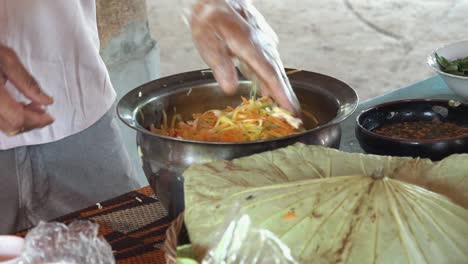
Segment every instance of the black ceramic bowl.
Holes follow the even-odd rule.
[[[468,127],[468,104],[457,104],[448,100],[430,99],[413,99],[411,100],[394,101],[374,106],[360,113],[357,118],[356,135],[362,149],[368,153],[382,155],[403,156],[427,158],[434,160],[439,160],[452,154],[459,153],[468,153],[468,136],[466,135],[442,139],[409,140],[380,135],[373,132],[385,124],[402,122],[421,121],[429,121],[437,119],[443,122],[451,122],[464,127]]]

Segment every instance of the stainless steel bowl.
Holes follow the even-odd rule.
[[[157,126],[161,123],[164,110],[169,116],[175,112],[182,115],[184,119],[190,118],[193,113],[203,112],[210,109],[222,109],[229,105],[231,106],[240,104],[240,96],[249,96],[249,82],[241,78],[239,93],[232,96],[225,95],[218,86],[210,69],[179,74],[149,82],[131,91],[122,98],[118,104],[117,109],[120,119],[126,124],[137,131],[137,142],[144,172],[149,182],[159,199],[169,212],[172,218],[184,209],[183,186],[182,172],[192,164],[207,162],[219,159],[232,159],[279,148],[298,142],[338,148],[341,136],[340,122],[350,116],[357,107],[358,99],[356,92],[348,85],[334,78],[313,72],[300,71],[290,75],[289,78],[303,108],[314,114],[320,122],[319,126],[301,133],[279,139],[240,143],[225,143],[201,142],[168,137],[152,134],[148,129],[152,123]],[[305,127],[311,126],[309,122],[305,119]]]

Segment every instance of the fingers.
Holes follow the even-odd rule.
[[[38,107],[32,103],[33,104],[25,105],[24,108],[24,122],[23,131],[28,131],[37,128],[41,128],[46,126],[52,123],[54,120],[49,114],[45,112],[42,108]]]
[[[3,86],[0,86],[0,130],[11,136],[37,128],[43,127],[52,123],[54,120],[41,106],[36,103],[24,104],[15,101],[9,94]]]
[[[262,85],[262,94],[266,96],[270,95],[280,106],[291,112],[296,114],[300,111],[297,99],[291,87],[285,82],[288,80],[283,80],[281,70],[276,65],[267,58],[262,49],[251,37],[250,29],[241,25],[233,23],[226,23],[220,22],[218,24],[221,34],[227,41],[228,46],[231,51],[235,55],[248,65],[248,66],[256,75]]]
[[[9,129],[9,128],[6,121],[3,119],[1,115],[0,116],[0,131],[7,133],[10,132]]]
[[[53,99],[42,91],[35,79],[30,75],[21,63],[14,51],[4,46],[0,45],[0,130],[11,136],[37,128],[40,128],[50,124],[55,120],[41,107],[53,103]],[[32,101],[30,104],[23,104],[13,99],[4,86],[7,80],[11,82],[16,88]]]
[[[28,111],[32,111],[40,114],[46,113],[46,112],[42,106],[36,103],[33,102],[29,104],[23,104]]]
[[[270,95],[278,104],[278,105],[292,113],[296,115],[300,114],[300,105],[298,100],[295,94],[290,85],[285,83],[281,76],[280,72],[266,80],[263,78],[266,88],[264,89],[269,91]],[[256,73],[260,76],[263,75],[260,73]]]
[[[300,111],[299,103],[290,85],[276,50],[276,36],[272,37],[273,31],[263,32],[257,25],[253,26],[242,16],[223,0],[216,4],[205,0],[205,4],[200,4],[195,8],[191,23],[194,42],[204,61],[211,67],[218,82],[224,91],[233,94],[237,86],[237,73],[231,57],[237,57],[250,68],[258,80],[263,95],[270,96],[282,107],[296,114]],[[257,27],[261,32],[256,32]],[[266,36],[267,40],[262,39]]]
[[[6,81],[7,81],[6,77],[0,69],[0,85],[5,85]]]
[[[3,126],[4,127],[3,131],[8,132],[19,130],[23,126],[24,122],[24,112],[23,105],[14,100],[6,90],[3,86],[0,86],[0,116],[2,120]]]
[[[202,58],[212,70],[216,80],[225,93],[230,94],[234,94],[237,88],[238,78],[235,66],[232,60],[227,47],[219,39],[214,31],[209,31],[197,30],[198,27],[209,26],[199,21],[193,21],[193,26],[194,30],[192,35],[195,45],[199,52]]]
[[[270,91],[268,87],[263,81],[259,81],[260,91],[262,95],[272,97],[270,93]]]
[[[17,56],[15,52],[8,48],[0,45],[0,69],[3,73],[6,78],[1,79],[7,79],[20,91],[28,98],[37,103],[44,105],[48,105],[53,103],[53,99],[42,91],[35,79],[30,75],[21,63]]]

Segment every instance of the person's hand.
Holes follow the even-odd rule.
[[[42,91],[35,79],[29,74],[22,64],[13,50],[0,44],[0,130],[9,136],[13,136],[23,132],[42,127],[51,124],[54,120],[43,108],[43,106],[53,104],[53,99]],[[7,81],[11,82],[23,95],[31,101],[29,104],[16,101],[9,93],[5,86]]]
[[[238,83],[238,78],[233,58],[239,59],[241,63],[240,68],[246,77],[258,80],[262,95],[271,96],[279,105],[295,114],[299,114],[300,108],[297,98],[292,89],[283,67],[276,47],[277,41],[276,36],[261,15],[248,1],[242,0],[237,1],[231,0],[199,0],[193,7],[191,13],[190,24],[195,45],[203,59],[213,71],[215,77],[222,89],[229,94],[235,93]]]

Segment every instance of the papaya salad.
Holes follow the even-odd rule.
[[[289,112],[281,108],[269,97],[264,97],[247,99],[243,97],[240,105],[236,107],[228,107],[223,110],[210,110],[203,113],[199,113],[193,114],[193,119],[186,121],[182,119],[181,115],[175,114],[169,121],[167,115],[164,111],[161,124],[158,129],[153,125],[149,128],[153,133],[165,136],[180,138],[189,140],[215,142],[241,142],[273,139],[283,137],[304,131],[305,130],[301,119],[295,117]]]

